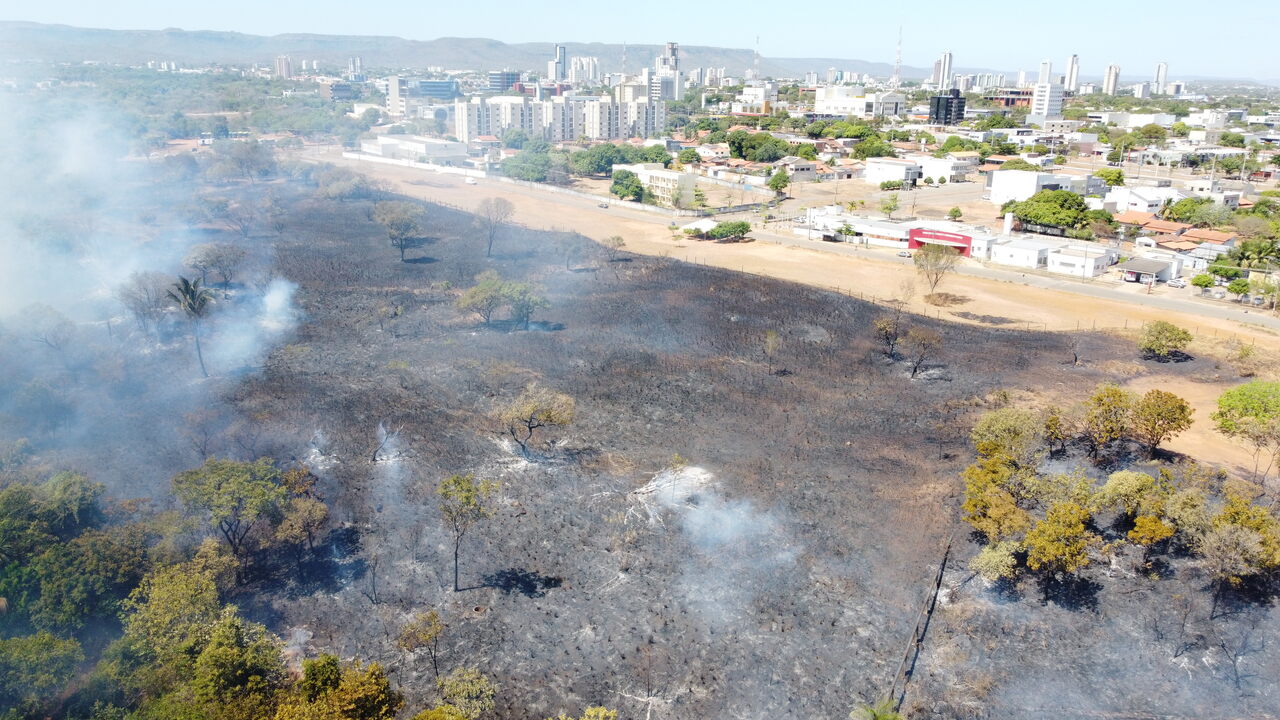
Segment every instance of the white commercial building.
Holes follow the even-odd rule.
[[[1105,182],[1094,176],[1074,176],[1023,170],[996,170],[988,174],[989,201],[999,206],[1009,201],[1023,201],[1043,190],[1067,190],[1082,195],[1102,194],[1106,188]]]
[[[950,158],[938,158],[928,155],[910,155],[903,159],[914,163],[920,167],[921,177],[926,178],[932,178],[936,181],[944,177],[948,183],[963,180],[966,175],[975,166],[969,162]]]
[[[411,135],[388,135],[384,134],[361,142],[361,151],[367,154],[378,155],[382,157],[445,165],[465,163],[468,155],[466,143]]]
[[[868,183],[877,186],[884,182],[900,181],[906,185],[910,185],[923,176],[921,166],[912,161],[903,159],[880,157],[882,158],[869,158],[865,161],[863,179]]]
[[[668,170],[660,163],[641,163],[637,164],[617,164],[613,166],[614,173],[623,170],[634,173],[646,190],[651,193],[659,203],[673,207],[688,207],[693,201],[697,178],[696,174]]]
[[[907,101],[905,95],[896,92],[866,93],[864,87],[854,86],[826,86],[817,88],[815,93],[814,112],[819,115],[870,117],[897,116],[907,112]]]
[[[1088,279],[1102,275],[1113,264],[1118,260],[1118,253],[1113,249],[1100,245],[1072,245],[1050,251],[1046,259],[1046,270],[1053,273]]]
[[[1006,242],[998,243],[992,246],[990,258],[993,263],[1028,269],[1046,268],[1050,252],[1068,246],[1068,241],[1047,240],[1028,237],[1019,237]]]

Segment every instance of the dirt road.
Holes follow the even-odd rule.
[[[904,286],[912,285],[910,311],[960,322],[994,326],[1027,326],[1050,330],[1120,328],[1163,319],[1226,338],[1234,337],[1270,349],[1280,349],[1280,334],[1243,323],[1084,295],[1078,293],[955,274],[947,277],[939,290],[951,295],[948,306],[940,308],[922,301],[926,290],[911,271],[874,249],[848,255],[762,242],[731,244],[692,241],[670,231],[670,217],[618,207],[600,208],[588,199],[551,193],[486,179],[467,186],[460,177],[344,159],[331,153],[321,159],[354,168],[389,183],[398,193],[472,210],[485,198],[499,196],[509,199],[516,206],[515,223],[532,228],[576,231],[597,240],[613,235],[624,237],[627,251],[662,256],[813,285],[873,299],[887,300],[904,297]]]

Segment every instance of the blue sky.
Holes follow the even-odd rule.
[[[604,3],[586,0],[461,2],[436,0],[220,0],[207,2],[120,0],[42,0],[0,10],[0,18],[107,28],[231,30],[266,35],[290,32],[391,35],[423,40],[444,36],[489,37],[506,42],[547,41],[660,43],[671,39],[684,44],[750,48],[759,35],[761,53],[773,57],[832,57],[893,62],[898,26],[903,25],[905,65],[929,66],[942,50],[952,50],[957,68],[1035,69],[1041,59],[1050,58],[1059,72],[1070,54],[1080,54],[1083,76],[1100,75],[1107,64],[1118,63],[1126,77],[1145,77],[1161,59],[1170,63],[1170,80],[1186,75],[1280,78],[1275,49],[1280,45],[1280,3],[1275,0],[1242,0],[1218,5],[1194,1],[1040,3],[1023,1],[870,3],[847,0],[810,0],[806,2],[700,2],[688,0],[649,0],[637,3]]]

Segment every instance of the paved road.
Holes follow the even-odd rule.
[[[955,273],[962,275],[1080,294],[1095,298],[1196,315],[1211,319],[1237,321],[1280,331],[1280,318],[1234,304],[1194,298],[1199,289],[1161,288],[1151,295],[1141,293],[1132,285],[1099,280],[1089,281],[1006,268],[970,261],[957,266]],[[910,259],[896,256],[892,250],[881,248],[866,248],[850,243],[834,243],[766,231],[754,231],[751,236],[758,240],[863,258],[867,261],[909,266],[914,262]]]

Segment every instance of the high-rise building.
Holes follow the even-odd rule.
[[[488,72],[486,88],[488,92],[500,93],[509,91],[511,87],[522,80],[520,71],[507,70],[492,70]]]
[[[1017,77],[1017,82],[1016,84],[1018,88],[1022,88],[1028,85],[1027,79],[1027,75],[1026,71],[1019,69]]]
[[[1039,84],[1047,84],[1053,82],[1052,75],[1052,62],[1046,59],[1040,64],[1037,82]]]
[[[401,117],[406,114],[408,102],[408,82],[403,76],[393,76],[386,79],[387,86],[385,106],[388,114],[394,116]]]
[[[554,51],[554,56],[547,64],[547,79],[554,82],[566,81],[568,69],[567,64],[566,48],[562,45],[556,44]]]
[[[599,82],[599,63],[596,57],[579,56],[572,58],[569,78],[571,82],[581,84],[593,84]]]
[[[933,96],[930,101],[929,123],[943,125],[956,125],[964,120],[966,100],[959,89],[951,89],[947,94]]]
[[[1105,95],[1112,96],[1116,95],[1120,73],[1120,69],[1118,65],[1111,64],[1107,67],[1105,73],[1101,92]]]
[[[833,67],[829,67],[826,72],[825,79],[828,84],[834,84],[840,82],[842,73]]]
[[[1157,66],[1152,91],[1156,94],[1162,95],[1167,93],[1167,87],[1168,64],[1164,62],[1160,62]]]
[[[1072,92],[1078,91],[1079,87],[1079,60],[1078,55],[1073,54],[1070,58],[1067,65],[1067,72],[1065,80],[1065,90]]]
[[[942,54],[939,60],[938,71],[938,86],[940,90],[946,90],[952,88],[952,68],[953,56],[951,52],[947,51]]]
[[[1133,97],[1140,99],[1145,99],[1150,98],[1152,94],[1153,84],[1148,82],[1143,82],[1133,86]]]
[[[364,73],[361,56],[353,56],[349,58],[348,63],[346,79],[351,82],[363,82],[367,79]]]
[[[282,79],[288,79],[293,77],[293,73],[292,62],[289,56],[286,55],[276,56],[274,63],[274,77]]]
[[[1035,84],[1030,110],[1027,117],[1028,121],[1038,124],[1042,124],[1047,120],[1061,119],[1063,103],[1063,87],[1055,83],[1049,82]]]
[[[667,42],[663,51],[655,60],[654,69],[660,74],[673,74],[679,72],[679,48],[678,43],[672,42]]]

